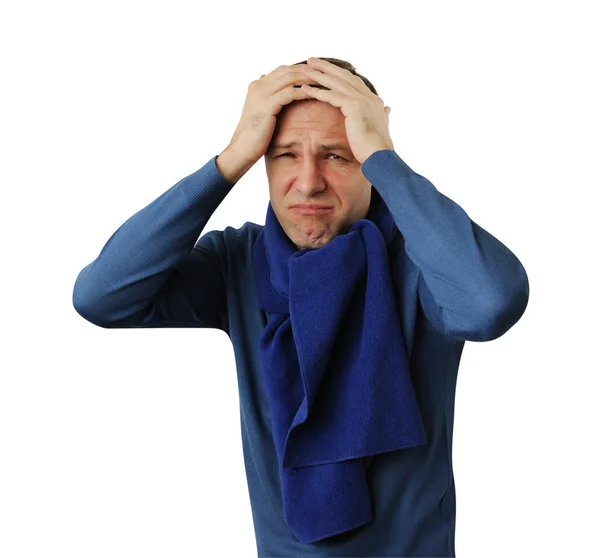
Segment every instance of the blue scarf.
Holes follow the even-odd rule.
[[[268,313],[268,320],[260,339],[260,361],[271,412],[271,424],[278,458],[285,520],[294,535],[303,543],[311,543],[361,526],[373,519],[366,475],[365,456],[427,444],[425,432],[409,371],[390,272],[388,249],[397,231],[394,219],[376,189],[372,187],[368,216],[352,224],[346,234],[340,234],[319,249],[298,250],[282,228],[269,202],[265,225],[254,245],[254,268],[259,306]]]

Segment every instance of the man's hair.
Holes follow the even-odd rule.
[[[339,59],[335,58],[331,58],[319,57],[320,60],[324,60],[349,71],[353,74],[361,78],[368,88],[376,95],[378,94],[375,88],[371,82],[365,77],[359,74],[354,66],[350,63],[346,61]],[[291,65],[307,64],[307,60],[293,64]],[[315,85],[312,87],[322,88],[326,88],[320,84],[319,85]]]

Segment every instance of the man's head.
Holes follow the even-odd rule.
[[[361,165],[353,156],[345,131],[345,117],[339,108],[315,99],[290,102],[278,115],[276,127],[268,150],[265,155],[266,172],[268,178],[271,204],[282,228],[298,249],[317,249],[331,241],[335,236],[346,233],[353,223],[366,217],[370,206],[372,186],[361,172]],[[301,213],[299,209],[291,209],[295,204],[317,204],[327,206],[329,210],[316,214]],[[352,65],[339,59],[323,58],[328,61],[356,73]],[[376,95],[376,90],[366,78],[359,76]]]

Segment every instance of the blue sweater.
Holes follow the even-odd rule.
[[[207,221],[234,185],[221,176],[213,156],[202,168],[184,178],[122,224],[107,241],[97,258],[81,270],[74,285],[73,306],[84,319],[103,328],[156,327],[218,328],[227,333],[233,345],[238,377],[243,450],[257,546],[259,557],[321,556],[354,557],[455,556],[455,491],[452,464],[452,438],[457,371],[465,341],[490,341],[504,334],[524,313],[529,297],[528,277],[520,261],[506,246],[474,222],[459,205],[438,191],[427,179],[411,170],[394,150],[380,150],[364,161],[360,170],[381,195],[401,231],[390,261],[407,356],[428,442],[423,446],[371,456],[367,461],[367,475],[373,507],[373,521],[356,529],[312,544],[300,544],[284,522],[277,457],[270,425],[270,412],[262,378],[259,356],[259,338],[268,319],[257,303],[252,263],[253,243],[263,227],[249,221],[239,228],[228,227],[203,233]]]

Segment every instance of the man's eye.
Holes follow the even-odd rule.
[[[331,155],[333,155],[338,158],[333,160],[342,160],[344,159],[340,156],[334,153],[329,153],[328,156]],[[285,153],[281,155],[278,157],[293,156],[293,154],[291,153]]]

